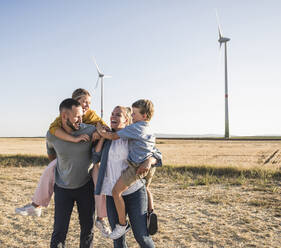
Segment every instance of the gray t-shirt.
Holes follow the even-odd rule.
[[[84,142],[74,143],[65,141],[60,139],[53,135],[48,131],[47,134],[47,153],[51,155],[56,154],[57,158],[57,164],[55,172],[55,183],[60,187],[68,189],[75,189],[81,187],[87,183],[90,179],[89,170],[92,165],[91,158],[91,154],[92,142]],[[87,134],[91,137],[93,132],[95,131],[95,127],[91,125],[83,124],[80,125],[80,129],[72,133],[73,136],[77,136],[83,134]]]
[[[150,157],[156,152],[155,141],[155,137],[150,127],[148,122],[143,121],[139,121],[137,122],[127,126],[121,130],[116,132],[117,133],[119,137],[124,139],[128,139],[128,145],[129,151],[128,160],[133,162],[139,164],[146,160],[146,159]]]

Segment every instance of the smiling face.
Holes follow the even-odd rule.
[[[124,127],[128,125],[130,121],[128,116],[126,114],[126,109],[127,108],[118,106],[119,107],[115,107],[111,114],[110,121],[111,128],[115,130],[116,131],[123,129]]]
[[[131,108],[133,109],[132,115],[132,119],[133,123],[135,123],[139,121],[145,121],[147,120],[147,116],[146,114],[142,114],[140,113],[140,109],[135,107]]]
[[[69,109],[64,109],[61,114],[62,118],[62,120],[63,128],[68,132],[79,130],[80,126],[81,122],[82,124],[82,119],[83,111],[81,106],[72,106],[71,110]]]
[[[81,104],[83,112],[83,115],[89,110],[91,102],[91,97],[88,95],[84,95],[80,97],[77,101]]]

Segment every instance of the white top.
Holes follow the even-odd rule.
[[[101,192],[101,194],[112,196],[112,190],[117,181],[121,175],[122,171],[126,169],[128,166],[127,157],[128,159],[128,141],[124,139],[119,139],[117,140],[113,140],[110,147],[108,155],[107,167],[102,187]],[[143,186],[143,184],[141,180],[136,180],[138,181],[131,186],[125,191],[124,191],[122,195],[127,195],[133,193],[139,189]]]

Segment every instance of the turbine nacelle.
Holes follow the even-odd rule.
[[[231,40],[229,39],[231,38],[224,37],[220,37],[218,41],[220,43],[225,43]]]
[[[98,76],[101,78],[105,76],[104,74],[98,72]]]

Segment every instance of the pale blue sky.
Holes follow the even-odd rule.
[[[224,88],[223,61],[219,54],[218,32],[214,7],[218,10],[224,35],[232,40],[228,43],[230,135],[248,135],[281,134],[281,118],[279,113],[281,104],[281,77],[280,62],[281,54],[280,17],[281,0],[238,0],[234,1],[180,0],[112,0],[102,1],[90,0],[86,1],[66,0],[0,0],[0,52],[1,114],[0,136],[44,136],[49,125],[58,114],[58,105],[64,99],[71,96],[73,90],[80,87],[88,89],[93,94],[93,103],[91,107],[100,114],[100,88],[94,91],[97,74],[92,58],[94,55],[100,67],[106,73],[113,76],[105,80],[104,118],[107,122],[113,107],[117,105],[129,105],[139,98],[148,98],[154,102],[156,112],[150,124],[156,133],[181,134],[224,134]]]

